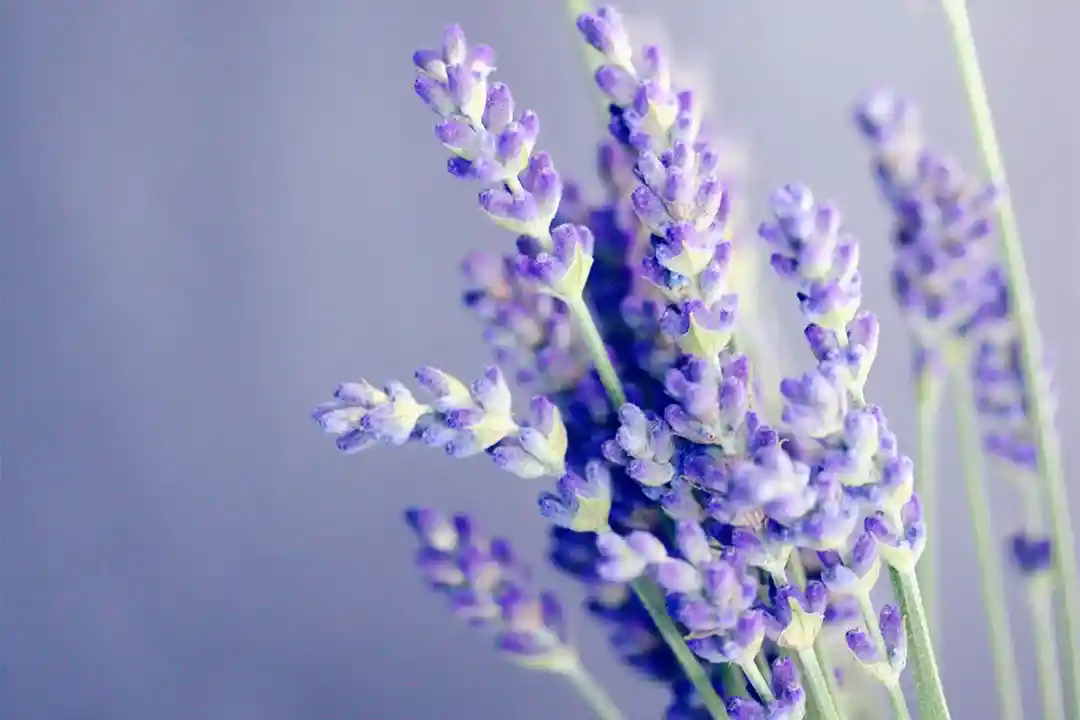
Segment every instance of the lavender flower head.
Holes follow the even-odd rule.
[[[447,597],[455,613],[477,627],[494,632],[496,645],[506,658],[524,667],[558,673],[571,673],[578,669],[577,653],[568,644],[562,608],[553,594],[531,590],[529,569],[519,563],[507,541],[488,538],[477,531],[469,517],[464,515],[448,517],[432,509],[410,509],[405,515],[421,543],[416,565],[434,590]]]

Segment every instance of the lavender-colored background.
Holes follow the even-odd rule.
[[[484,461],[458,462],[419,448],[341,457],[306,417],[339,379],[407,377],[415,365],[431,361],[467,376],[486,359],[476,326],[458,306],[457,260],[470,248],[504,248],[511,240],[476,211],[473,190],[444,175],[444,154],[430,134],[432,116],[412,97],[409,55],[453,20],[500,51],[499,73],[544,120],[543,142],[566,173],[589,179],[598,121],[575,41],[558,0],[351,1],[221,0],[6,0],[0,3],[0,306],[3,318],[2,477],[0,484],[0,717],[22,720],[242,720],[587,717],[583,704],[558,680],[508,667],[422,587],[410,565],[414,544],[399,519],[403,506],[419,503],[469,511],[540,563],[547,537],[533,504],[539,486],[501,474]],[[886,288],[886,219],[866,174],[867,156],[848,125],[848,108],[861,90],[885,81],[918,97],[937,141],[972,165],[976,157],[944,23],[932,1],[825,2],[639,1],[623,5],[632,14],[657,9],[681,60],[707,79],[715,118],[750,145],[756,198],[781,181],[800,178],[841,203],[864,242],[868,296],[889,332],[870,389],[909,444],[913,422],[905,340]],[[1075,439],[1079,423],[1075,218],[1080,176],[1075,95],[1064,92],[1080,59],[1075,43],[1080,5],[978,0],[975,12],[1046,332],[1055,351],[1062,434]],[[974,596],[975,569],[953,458],[943,474],[949,523],[938,537],[947,567],[944,678],[960,720],[994,713],[984,624]],[[585,659],[633,718],[657,718],[667,698],[615,662],[601,632],[573,611]],[[581,589],[542,566],[539,576],[575,606]]]

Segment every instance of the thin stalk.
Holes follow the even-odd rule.
[[[983,598],[990,634],[997,688],[1003,720],[1023,720],[1023,710],[1019,677],[1015,661],[1010,619],[1005,597],[1005,583],[1000,550],[994,534],[980,435],[975,414],[975,398],[965,363],[955,363],[954,384],[957,393],[956,416],[963,475],[978,559]]]
[[[928,537],[933,538],[938,530],[938,514],[937,447],[938,419],[942,395],[942,378],[931,369],[923,369],[918,375],[916,393],[917,439],[915,465],[915,480],[922,506]],[[932,632],[940,640],[940,611],[937,599],[937,583],[939,572],[938,544],[930,542],[918,564],[917,571]]]
[[[582,338],[595,366],[602,384],[616,410],[626,403],[625,391],[618,377],[603,339],[594,320],[592,313],[583,297],[564,298],[581,332]]]
[[[740,665],[742,670],[759,697],[766,702],[773,702],[775,698],[769,682],[764,675],[762,671],[755,662],[751,661]]]
[[[623,714],[603,688],[587,671],[579,662],[574,669],[564,674],[579,693],[592,709],[597,718],[601,720],[624,720]]]
[[[665,641],[671,649],[687,677],[693,685],[699,697],[714,720],[728,720],[729,716],[726,711],[723,701],[716,692],[704,668],[687,646],[681,634],[669,616],[662,598],[656,586],[650,581],[644,578],[640,578],[629,584],[640,600]]]
[[[1066,719],[1065,696],[1061,683],[1060,662],[1058,651],[1058,634],[1056,630],[1053,615],[1053,598],[1051,585],[1038,579],[1028,580],[1028,600],[1033,622],[1036,648],[1036,659],[1043,716],[1048,720],[1062,720]]]
[[[727,697],[747,697],[747,688],[744,676],[734,663],[721,663],[714,667],[714,673],[719,674],[720,681]]]
[[[796,655],[802,670],[802,678],[821,720],[840,720],[840,716],[836,706],[826,678],[819,663],[813,647],[798,650]]]
[[[920,720],[952,720],[940,677],[927,616],[922,600],[918,579],[915,573],[890,567],[890,575],[906,624],[908,640],[915,679],[915,687]]]
[[[901,684],[897,681],[886,685],[890,704],[892,710],[896,720],[912,720],[912,716],[906,701]]]
[[[1058,438],[1055,430],[1052,405],[1041,376],[1043,356],[1034,307],[1034,300],[1013,206],[1007,193],[997,207],[1005,264],[1008,273],[1010,298],[1019,334],[1023,374],[1034,421],[1039,466],[1048,505],[1055,553],[1054,576],[1062,591],[1063,631],[1068,658],[1066,684],[1071,690],[1072,716],[1080,719],[1080,580],[1077,573],[1076,548]],[[1007,190],[1005,166],[994,125],[991,107],[978,56],[973,32],[964,0],[942,0],[952,33],[959,66],[968,98],[976,138],[991,181]]]

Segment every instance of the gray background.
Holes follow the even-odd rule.
[[[0,517],[0,717],[22,720],[585,717],[581,702],[559,681],[508,667],[422,587],[410,565],[414,545],[398,517],[403,506],[419,503],[471,511],[539,563],[547,540],[533,501],[539,486],[504,475],[483,461],[457,462],[418,448],[340,457],[306,415],[341,379],[406,377],[422,361],[468,376],[487,358],[474,323],[458,305],[457,261],[468,248],[501,249],[511,241],[474,208],[474,190],[444,175],[444,154],[430,134],[432,117],[412,95],[410,52],[437,42],[442,25],[454,20],[500,52],[499,73],[544,121],[542,140],[566,174],[589,179],[598,119],[575,41],[557,0],[266,1],[10,0],[0,3],[0,307],[3,343]],[[888,332],[870,390],[910,445],[912,422],[905,339],[886,287],[886,220],[865,171],[867,158],[847,119],[858,92],[885,81],[918,97],[937,142],[973,164],[975,155],[944,25],[933,2],[637,1],[623,5],[629,13],[657,9],[678,56],[707,81],[714,119],[749,144],[755,198],[788,179],[803,179],[847,208],[851,227],[864,238],[869,304],[879,311]],[[1046,332],[1056,353],[1063,434],[1074,437],[1079,423],[1076,200],[1080,195],[1080,153],[1071,80],[1080,7],[1070,3],[977,0],[975,12]],[[939,538],[948,569],[944,676],[958,720],[993,716],[993,693],[965,517],[951,459],[944,477],[949,525]],[[601,632],[573,611],[585,659],[633,718],[656,718],[667,698],[614,661]],[[539,577],[575,604],[581,590],[542,565]]]

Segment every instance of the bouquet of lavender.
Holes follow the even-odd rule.
[[[491,219],[517,236],[515,253],[468,256],[466,305],[478,316],[496,361],[469,384],[430,366],[414,374],[429,396],[419,401],[403,383],[346,382],[313,415],[344,452],[419,441],[460,459],[486,453],[498,467],[527,479],[557,479],[539,498],[539,511],[553,524],[551,561],[589,586],[588,611],[610,627],[613,645],[628,663],[672,689],[668,718],[800,719],[951,717],[935,654],[933,531],[936,419],[944,387],[955,388],[969,503],[977,541],[1002,717],[1020,720],[1023,710],[1002,587],[1006,573],[986,501],[984,459],[992,460],[1017,479],[1027,522],[1009,538],[1011,568],[1030,590],[1044,718],[1080,718],[1076,562],[1047,388],[1015,226],[962,2],[946,2],[992,181],[982,184],[926,145],[912,104],[889,92],[875,92],[856,108],[856,126],[871,148],[875,178],[895,216],[893,287],[914,339],[920,432],[913,461],[865,390],[878,347],[879,322],[862,304],[859,241],[844,229],[840,212],[799,184],[785,185],[770,197],[772,217],[759,227],[761,246],[743,238],[732,213],[743,206],[738,174],[721,140],[707,134],[696,94],[674,87],[667,57],[659,47],[634,48],[617,11],[608,7],[576,18],[608,110],[610,137],[600,143],[598,166],[608,197],[590,205],[540,149],[538,116],[517,108],[508,86],[491,80],[494,53],[451,26],[438,49],[416,52],[416,93],[438,116],[435,135],[450,152],[449,173],[480,185],[479,206]],[[461,617],[494,633],[499,651],[516,664],[568,678],[602,719],[623,714],[586,671],[569,640],[558,598],[532,587],[528,570],[505,541],[486,536],[469,517],[423,508],[405,514],[420,542],[418,568]],[[816,363],[797,377],[780,379],[753,328],[755,255],[764,251],[805,319],[804,340]],[[509,379],[536,392],[523,414],[515,409]],[[883,569],[895,601],[875,605]],[[910,664],[914,681],[911,707],[900,682]]]

